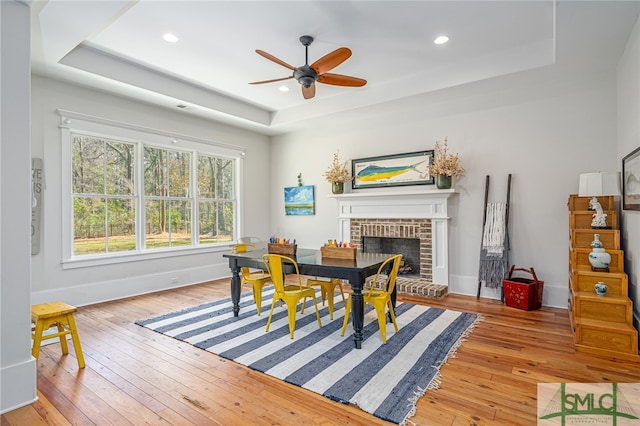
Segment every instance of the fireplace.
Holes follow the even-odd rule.
[[[431,221],[427,219],[391,219],[351,219],[350,224],[350,240],[355,243],[358,248],[364,252],[373,252],[394,254],[398,253],[403,254],[403,258],[414,270],[415,277],[432,281],[431,232]]]
[[[418,266],[419,280],[446,286],[449,282],[448,249],[448,199],[456,193],[454,189],[445,190],[421,189],[421,190],[362,192],[347,193],[330,196],[338,201],[340,240],[353,242],[359,250],[363,250],[363,237],[376,237],[417,239],[419,243]]]
[[[420,240],[416,238],[377,237],[371,236],[362,236],[362,242],[363,252],[370,253],[377,253],[400,254],[404,255],[399,270],[399,274],[408,277],[420,277]]]

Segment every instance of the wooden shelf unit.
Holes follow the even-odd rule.
[[[607,217],[607,225],[611,229],[591,229],[592,211],[588,210],[590,197],[581,197],[570,195],[568,203],[570,219],[569,239],[570,243],[569,264],[569,313],[576,350],[617,358],[640,361],[638,350],[638,332],[633,325],[632,303],[628,296],[628,277],[624,270],[624,253],[620,248],[620,232],[613,197],[597,197]],[[590,244],[598,233],[604,248],[611,256],[609,272],[593,271],[588,256],[591,251]],[[609,287],[605,296],[597,296],[593,286],[601,280]]]

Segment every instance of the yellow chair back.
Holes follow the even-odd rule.
[[[299,301],[303,299],[301,314],[303,314],[305,302],[307,297],[312,298],[314,304],[317,320],[320,327],[322,327],[314,289],[310,287],[302,285],[298,264],[293,258],[287,256],[275,254],[265,254],[262,258],[265,265],[270,275],[275,288],[268,320],[266,327],[268,333],[272,318],[274,309],[277,301],[285,302],[287,309],[290,334],[290,338],[294,339],[297,306]],[[287,284],[285,281],[285,273],[284,262],[292,264],[294,268],[296,279],[296,284]]]
[[[240,244],[233,245],[231,248],[231,252],[234,253],[243,253],[254,250],[257,250],[257,246],[255,244],[249,243],[238,243]]]
[[[372,294],[377,291],[384,291],[390,295],[394,290],[402,259],[402,255],[396,255],[387,259],[379,268],[369,288],[364,294]],[[381,282],[381,276],[386,276],[385,280]]]
[[[284,287],[291,287],[291,285],[287,286],[285,282],[286,271],[285,270],[284,262],[287,262],[293,265],[297,279],[298,288],[303,288],[297,263],[293,258],[287,256],[275,254],[265,254],[262,258],[267,270],[272,277],[272,281],[274,285],[276,293],[284,293],[287,289]]]
[[[397,277],[400,265],[402,259],[402,255],[394,255],[383,262],[379,268],[369,288],[363,291],[363,296],[364,302],[372,305],[375,309],[377,316],[380,331],[383,344],[386,344],[386,310],[388,309],[390,318],[396,332],[399,330],[396,320],[391,299],[391,295],[395,287]],[[352,304],[352,298],[350,293],[348,300],[341,335],[343,336],[347,327]],[[384,280],[381,279],[384,274]]]

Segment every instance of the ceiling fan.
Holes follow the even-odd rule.
[[[286,80],[294,78],[301,84],[303,97],[309,100],[315,96],[315,82],[332,85],[342,86],[359,87],[363,86],[368,82],[360,78],[327,72],[339,65],[351,56],[351,50],[345,47],[338,48],[319,59],[310,65],[308,63],[308,47],[314,40],[312,36],[306,35],[302,35],[299,40],[305,47],[305,65],[296,68],[270,54],[261,50],[257,49],[256,53],[268,59],[293,71],[292,75],[288,77],[262,81],[253,82],[248,84],[262,84]]]

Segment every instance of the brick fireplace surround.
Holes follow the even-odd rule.
[[[359,251],[363,250],[362,237],[378,237],[409,238],[418,239],[420,246],[420,253],[419,262],[420,278],[430,281],[433,281],[431,270],[431,264],[432,260],[431,255],[432,244],[431,235],[431,223],[430,219],[398,219],[391,218],[387,219],[351,219],[350,224],[350,241],[354,243]]]
[[[452,190],[414,190],[414,191],[346,193],[332,196],[337,199],[340,225],[340,236],[342,241],[351,241],[362,251],[362,236],[405,238],[415,238],[420,240],[420,278],[399,277],[397,283],[398,291],[429,297],[443,297],[447,292],[449,278],[448,265],[448,198],[456,192]]]
[[[398,276],[396,283],[399,292],[435,298],[443,298],[447,293],[447,286],[433,283],[432,272],[432,252],[431,219],[398,219],[390,218],[388,219],[350,219],[350,241],[354,242],[359,251],[363,249],[363,237],[385,237],[418,239],[420,247],[419,267],[420,273],[419,278]]]

